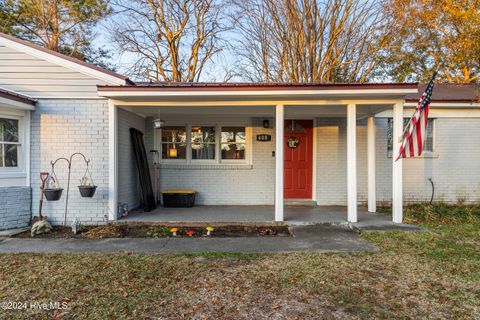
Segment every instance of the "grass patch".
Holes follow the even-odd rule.
[[[150,319],[214,318],[244,319],[292,318],[345,319],[422,319],[480,319],[480,220],[476,206],[429,208],[423,205],[406,209],[407,219],[424,227],[426,232],[366,232],[361,235],[383,250],[374,253],[338,254],[246,254],[224,253],[176,254],[48,254],[42,255],[20,254],[0,254],[0,301],[35,301],[39,302],[64,301],[68,303],[67,310],[0,310],[0,318],[29,319],[123,319],[127,318]]]

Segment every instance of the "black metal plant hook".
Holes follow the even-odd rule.
[[[87,159],[83,153],[77,152],[71,155],[68,159],[64,157],[57,158],[55,161],[51,161],[52,171],[53,172],[54,171],[54,167],[59,160],[65,160],[68,164],[68,171],[67,188],[64,217],[64,226],[66,226],[67,220],[67,213],[69,196],[70,182],[71,174],[71,170],[72,160],[75,155],[81,155],[83,158],[88,168],[91,159]]]

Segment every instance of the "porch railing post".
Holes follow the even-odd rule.
[[[398,103],[393,106],[393,132],[392,136],[393,142],[392,157],[393,161],[392,178],[392,221],[396,223],[402,223],[403,219],[403,194],[402,159],[395,161],[397,157],[400,147],[401,143],[401,139],[403,132],[403,103]]]
[[[284,221],[284,105],[278,104],[280,105],[276,105],[276,138],[275,159],[276,163],[275,170],[275,221]]]
[[[376,212],[376,168],[375,164],[376,160],[376,146],[375,141],[376,137],[375,118],[372,116],[368,118],[367,127],[367,133],[368,147],[367,145],[368,153],[368,212]]]
[[[347,107],[347,186],[348,208],[348,222],[353,223],[358,222],[357,213],[357,169],[356,136],[356,104],[349,104]]]
[[[109,198],[108,203],[108,220],[117,220],[118,202],[118,184],[117,177],[118,169],[117,140],[117,136],[118,110],[113,101],[109,100],[108,106],[109,112],[109,181],[108,194]]]

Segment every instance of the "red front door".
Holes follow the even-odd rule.
[[[312,199],[312,179],[313,157],[313,120],[285,120],[284,155],[284,199]]]

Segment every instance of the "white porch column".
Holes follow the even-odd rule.
[[[109,112],[109,145],[109,176],[108,199],[108,220],[117,220],[118,193],[117,172],[118,165],[117,148],[117,122],[118,112],[117,108],[111,100],[109,100],[108,108]]]
[[[403,219],[403,205],[402,172],[402,159],[395,161],[398,155],[401,143],[401,138],[403,131],[403,103],[398,103],[393,106],[393,130],[392,134],[393,144],[392,157],[393,161],[392,180],[392,221],[396,223],[402,223]]]
[[[372,116],[368,118],[367,127],[367,140],[368,148],[367,146],[368,168],[368,212],[376,212],[376,169],[375,162],[376,160],[375,155],[376,151],[375,138],[376,138],[375,131],[375,118]]]
[[[357,222],[357,170],[356,137],[356,104],[349,104],[347,107],[347,185],[348,207],[348,222]]]
[[[275,159],[276,163],[275,188],[275,221],[284,221],[284,105],[278,104],[280,105],[276,105],[276,137]]]

